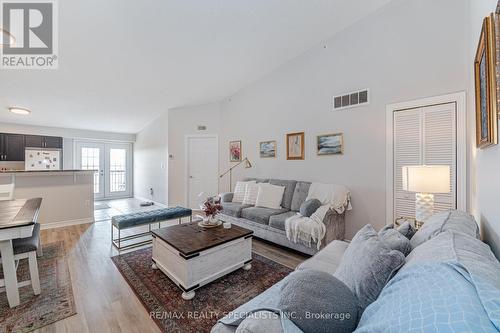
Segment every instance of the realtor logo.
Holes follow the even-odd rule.
[[[2,22],[0,26],[2,28],[4,37],[0,48],[1,58],[0,68],[4,69],[57,69],[58,65],[57,10],[55,0],[34,0],[30,1],[10,0],[0,0]]]

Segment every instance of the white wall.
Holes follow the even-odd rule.
[[[379,228],[385,224],[385,108],[387,104],[449,93],[468,90],[469,45],[467,40],[469,0],[398,0],[325,42],[326,48],[320,45],[286,64],[269,75],[241,91],[222,103],[222,127],[220,167],[229,167],[227,141],[241,139],[243,143],[243,155],[249,157],[255,167],[249,170],[241,169],[235,175],[269,177],[340,183],[351,188],[354,210],[348,214],[346,237],[350,238],[367,222]],[[371,105],[338,112],[332,112],[332,95],[362,88],[371,88]],[[314,142],[317,134],[344,132],[345,155],[316,157]],[[306,131],[306,161],[285,161],[285,133]],[[277,140],[279,158],[275,159],[259,159],[258,154],[258,141]]]
[[[203,105],[179,108],[169,110],[169,126],[168,130],[169,144],[169,154],[172,156],[169,162],[169,205],[186,205],[186,170],[185,141],[187,135],[204,135],[215,134],[219,135],[220,131],[220,126],[225,122],[220,117],[220,104],[217,103]],[[201,131],[197,129],[199,125],[206,126],[206,130]],[[219,147],[221,146],[219,141]]]
[[[136,141],[134,145],[134,196],[143,199],[152,200],[164,204],[168,204],[168,114],[166,112],[152,122],[136,135]],[[152,187],[153,195],[149,194]]]
[[[498,145],[484,149],[476,150],[475,145],[475,110],[474,98],[470,98],[469,102],[469,117],[471,126],[470,130],[471,154],[471,163],[474,170],[472,174],[474,186],[471,190],[473,191],[473,211],[477,218],[481,223],[482,235],[484,239],[492,248],[498,258],[500,258],[500,207],[499,203],[500,175],[499,171],[500,161],[500,145]],[[471,34],[468,66],[469,72],[469,84],[471,95],[474,93],[473,64],[484,17],[495,11],[497,0],[486,0],[478,1],[470,0],[470,28]]]
[[[74,153],[73,150],[73,145],[74,139],[106,140],[106,141],[135,142],[135,134],[116,133],[84,130],[64,128],[36,126],[7,123],[0,123],[0,133],[14,133],[34,135],[56,136],[63,137],[63,169],[74,169],[73,160]]]

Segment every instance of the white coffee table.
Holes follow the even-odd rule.
[[[223,276],[240,268],[248,270],[251,268],[252,254],[252,239],[253,231],[234,225],[229,229],[225,229],[221,226],[210,228],[199,227],[197,222],[168,227],[152,231],[153,239],[153,269],[159,269],[173,281],[183,291],[182,299],[189,300],[195,297],[195,290]]]

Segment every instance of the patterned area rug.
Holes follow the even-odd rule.
[[[209,332],[218,319],[267,289],[290,273],[291,269],[258,255],[254,253],[251,271],[245,271],[240,269],[213,282],[197,290],[195,298],[189,301],[181,299],[181,290],[167,277],[159,270],[151,269],[152,248],[146,248],[111,258],[133,290],[144,305],[152,318],[163,332],[180,332],[184,333],[193,332]]]
[[[43,256],[38,259],[38,264],[41,289],[41,294],[37,296],[34,295],[31,286],[27,286],[20,289],[20,298],[21,304],[17,307],[10,310],[5,292],[0,293],[0,332],[29,332],[55,322],[76,314],[76,310],[68,264],[62,242],[48,244],[43,246]],[[18,268],[18,281],[23,281],[29,279],[29,269],[27,259],[22,259]],[[3,272],[0,267],[0,275],[3,279]]]

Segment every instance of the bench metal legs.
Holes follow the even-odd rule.
[[[115,225],[111,224],[111,240],[114,247],[120,251],[141,246],[148,244],[149,244],[153,241],[150,239],[131,244],[127,245],[120,244],[124,241],[126,241],[151,235],[151,225],[149,225],[149,231],[141,233],[123,237],[121,235],[121,230],[117,228],[116,228],[118,232],[118,238],[114,238],[114,226]]]
[[[116,249],[120,251],[137,247],[145,245],[152,243],[152,239],[149,239],[135,243],[127,245],[121,245],[122,242],[138,238],[149,236],[151,235],[152,225],[158,223],[156,222],[148,224],[148,231],[137,234],[127,236],[123,237],[121,235],[121,229],[117,228],[111,222],[111,243]],[[118,238],[115,238],[115,233],[114,229],[117,229],[118,233]],[[177,219],[180,225],[182,222],[182,217]],[[161,220],[158,224],[158,228],[161,228]],[[192,223],[192,215],[189,215],[190,221]],[[130,227],[126,229],[131,229]]]

